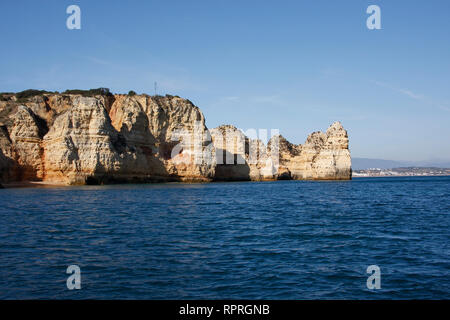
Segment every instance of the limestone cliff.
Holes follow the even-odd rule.
[[[339,122],[334,122],[325,133],[321,132],[315,132],[311,134],[303,145],[295,145],[289,142],[281,135],[275,135],[268,142],[266,147],[263,141],[256,139],[250,139],[234,126],[226,125],[211,130],[216,152],[225,151],[217,158],[223,160],[216,166],[216,177],[220,180],[302,180],[306,179],[315,180],[346,180],[351,179],[351,159],[348,147],[348,136],[346,131]]]
[[[203,113],[188,100],[176,96],[120,95],[93,95],[44,93],[25,98],[19,98],[14,94],[0,94],[0,182],[4,184],[15,181],[39,181],[62,184],[91,184],[121,182],[186,181],[305,179],[351,179],[351,165],[347,133],[339,122],[335,123],[325,133],[317,132],[310,135],[304,145],[293,145],[281,136],[273,136],[268,142],[248,137],[234,126],[222,126],[208,131]]]
[[[280,137],[280,168],[286,168],[293,179],[335,180],[346,180],[351,179],[351,160],[350,153],[348,149],[348,137],[347,132],[342,126],[340,122],[334,122],[325,133],[321,132],[315,132],[309,135],[304,145],[293,145],[288,142],[282,137]]]

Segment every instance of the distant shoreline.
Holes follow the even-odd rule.
[[[387,178],[406,177],[446,177],[450,176],[450,174],[444,174],[442,175],[377,175],[357,176],[352,176],[352,179],[359,178]]]
[[[354,177],[405,177],[409,176],[413,177],[424,176],[450,176],[450,168],[440,167],[397,167],[395,168],[386,169],[378,168],[372,168],[356,170],[353,170],[352,175]]]

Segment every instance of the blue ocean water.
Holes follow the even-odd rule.
[[[292,181],[192,184],[172,184],[92,186],[57,188],[0,189],[0,299],[114,299],[118,298],[143,299],[450,299],[450,177],[412,177],[408,178],[358,178],[351,181]],[[368,265],[378,265],[381,270],[381,290],[369,290],[366,285]],[[74,264],[81,268],[81,290],[68,290],[66,268]]]

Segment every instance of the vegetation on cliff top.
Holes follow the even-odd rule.
[[[0,93],[0,101],[6,101],[12,96],[16,96],[17,102],[22,103],[20,102],[25,102],[30,98],[37,96],[42,96],[46,94],[59,94],[58,90],[53,92],[51,91],[32,89],[28,89],[23,91],[15,93],[11,93],[7,92]],[[109,88],[98,88],[96,89],[82,90],[78,89],[68,90],[64,91],[63,94],[68,94],[81,95],[87,97],[91,97],[100,95],[105,96],[111,96],[112,94]]]
[[[0,101],[7,101],[11,96],[15,96],[17,100],[19,103],[27,101],[30,98],[36,96],[41,96],[45,94],[56,94],[59,92],[53,92],[42,90],[30,89],[15,93],[0,93]]]
[[[11,99],[14,95],[19,103],[27,102],[31,98],[37,96],[43,96],[49,94],[61,94],[57,91],[51,91],[32,89],[28,89],[23,91],[15,93],[13,92],[0,92],[0,101],[7,101]],[[80,95],[85,97],[104,96],[110,96],[114,95],[109,88],[98,88],[94,89],[85,90],[81,89],[68,89],[61,93],[62,94]],[[177,95],[172,95],[168,94],[164,95],[158,95],[153,95],[157,100],[165,98],[181,98]],[[127,95],[130,96],[134,96],[138,95],[134,90],[130,90]],[[187,98],[186,100],[190,102]]]
[[[78,94],[86,97],[90,97],[100,95],[105,96],[109,96],[113,95],[110,91],[110,89],[108,88],[98,88],[96,89],[85,90],[75,89],[71,90],[67,90],[62,93],[67,94]]]

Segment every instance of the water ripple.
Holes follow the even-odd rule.
[[[450,177],[434,177],[430,178],[375,178],[336,182],[279,181],[275,182],[192,184],[126,185],[121,186],[30,189],[0,189],[1,220],[0,229],[0,298],[83,299],[97,298],[110,299],[124,298],[151,299],[363,299],[450,299],[450,250],[449,243]],[[382,289],[374,293],[366,288],[366,267],[373,264],[379,265],[382,273]],[[65,269],[72,264],[78,264],[82,271],[82,290],[67,291]]]

